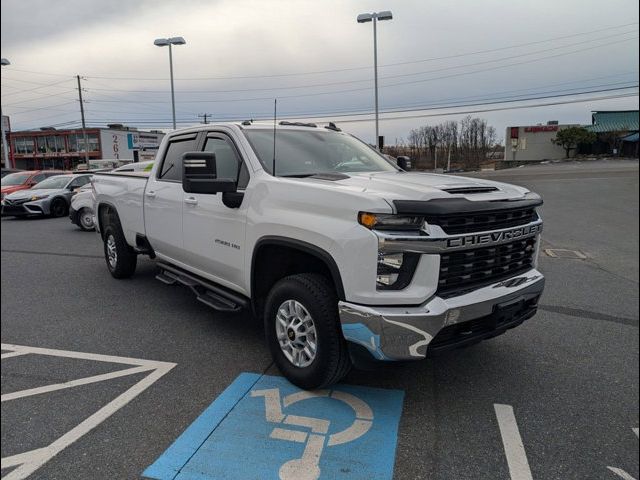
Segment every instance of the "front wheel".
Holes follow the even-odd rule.
[[[346,343],[341,330],[337,308],[338,300],[334,288],[325,277],[317,274],[300,274],[287,277],[277,282],[268,295],[265,308],[265,331],[268,344],[275,362],[282,373],[294,384],[305,389],[317,389],[336,383],[348,373],[351,365]]]
[[[119,227],[110,225],[105,228],[104,235],[104,253],[107,266],[112,276],[119,279],[131,277],[135,271],[137,263],[137,255],[126,242],[124,235]]]
[[[50,213],[52,217],[56,218],[66,216],[68,207],[64,199],[58,198],[53,200],[50,207]]]

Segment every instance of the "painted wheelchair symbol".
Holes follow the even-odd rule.
[[[281,480],[315,480],[319,478],[321,471],[319,466],[320,458],[326,442],[327,447],[339,445],[356,440],[367,433],[372,426],[373,418],[373,413],[369,405],[357,397],[348,393],[337,390],[301,391],[288,395],[281,399],[279,388],[251,391],[251,397],[264,397],[265,407],[265,414],[267,422],[310,428],[312,433],[278,427],[273,428],[270,438],[307,444],[301,458],[291,460],[283,464],[279,470],[279,476]],[[301,401],[320,397],[330,398],[344,402],[353,409],[356,418],[350,426],[339,432],[328,435],[330,421],[311,417],[283,414],[282,409]]]

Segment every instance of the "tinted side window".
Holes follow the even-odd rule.
[[[204,150],[215,153],[216,157],[217,178],[224,179],[222,178],[238,180],[238,188],[245,188],[249,180],[249,175],[245,164],[242,162],[238,176],[238,166],[241,161],[237,156],[234,148],[228,139],[216,138],[211,137],[207,138]]]
[[[164,159],[160,173],[157,177],[165,180],[182,181],[182,156],[184,153],[196,150],[196,137],[184,140],[176,140],[169,143]]]
[[[40,174],[38,174],[32,177],[31,181],[34,183],[37,183],[47,178],[47,175],[46,175],[42,173]]]
[[[73,188],[77,188],[82,186],[86,184],[90,181],[90,177],[88,176],[83,176],[75,179],[71,182],[69,186]]]

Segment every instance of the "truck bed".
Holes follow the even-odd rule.
[[[149,176],[149,172],[139,171],[141,172],[109,172],[94,174],[93,182],[96,200],[96,204],[109,204],[117,210],[124,233],[129,243],[135,246],[136,233],[145,233],[143,209],[145,187]]]

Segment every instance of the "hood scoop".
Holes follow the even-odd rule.
[[[492,192],[500,190],[493,186],[480,186],[476,185],[474,186],[463,186],[443,188],[441,189],[444,191],[451,194],[463,194],[467,195],[472,194],[478,194]]]
[[[335,181],[342,180],[350,178],[347,174],[329,172],[327,173],[320,173],[312,175],[306,178],[318,179],[320,180]]]

